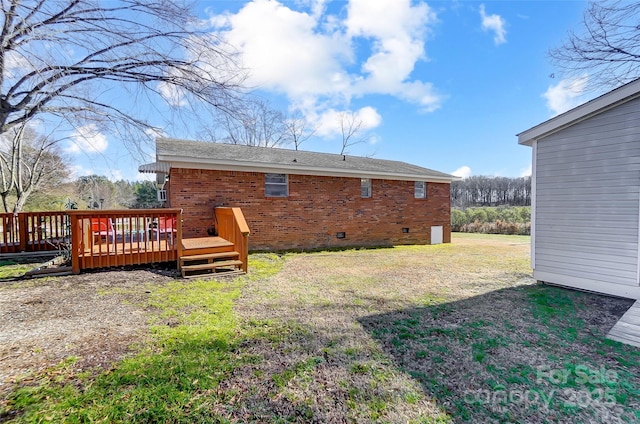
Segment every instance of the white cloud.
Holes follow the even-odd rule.
[[[461,178],[466,178],[470,176],[471,174],[471,168],[468,166],[462,166],[457,169],[450,174]]]
[[[528,167],[521,170],[520,177],[524,177],[531,176],[532,174],[532,165],[530,164],[529,163]]]
[[[410,77],[416,63],[421,60],[426,60],[425,43],[429,26],[438,21],[435,14],[425,2],[412,6],[410,0],[388,0],[372,2],[368,0],[351,0],[348,9],[348,17],[345,23],[349,35],[354,38],[360,37],[359,41],[371,40],[371,54],[361,66],[362,74],[353,85],[354,94],[380,93],[395,96],[419,105],[427,111],[433,111],[439,107],[441,99],[434,91],[432,84],[420,81],[412,81]]]
[[[89,124],[78,128],[70,135],[71,142],[66,150],[71,153],[85,153],[89,154],[96,153],[103,153],[108,147],[108,141],[106,136],[100,132],[95,124]]]
[[[482,29],[485,31],[490,31],[494,32],[494,43],[497,45],[502,44],[506,42],[506,20],[499,15],[495,14],[488,15],[486,14],[485,5],[481,3],[480,8],[480,13],[482,24]]]
[[[379,94],[393,96],[418,105],[422,110],[431,111],[437,109],[442,99],[430,82],[411,79],[411,75],[417,62],[426,60],[425,45],[430,26],[436,22],[436,16],[426,3],[420,2],[413,5],[411,0],[351,0],[346,7],[346,16],[328,14],[325,0],[309,0],[310,13],[289,8],[297,4],[266,0],[253,0],[245,5],[235,14],[212,15],[209,22],[222,40],[238,48],[242,58],[242,65],[250,71],[248,83],[253,86],[286,95],[293,105],[308,114],[321,115],[335,109],[348,109],[352,97]],[[370,51],[368,57],[360,58],[357,52]]]
[[[122,171],[117,169],[111,169],[109,173],[108,178],[110,181],[114,182],[125,179]]]
[[[575,107],[584,101],[583,96],[588,80],[587,75],[573,79],[563,79],[558,84],[550,86],[543,95],[547,102],[547,106],[555,116]]]
[[[249,84],[287,94],[291,99],[306,95],[336,95],[348,87],[348,76],[341,66],[341,62],[351,60],[351,53],[349,43],[339,32],[324,34],[318,32],[318,20],[307,13],[295,11],[276,1],[256,0],[248,3],[236,14],[224,15],[224,20],[219,16],[214,16],[211,23],[221,30],[220,35],[225,41],[239,49],[242,55],[242,64],[250,70]]]
[[[382,118],[378,112],[373,108],[368,106],[362,108],[355,112],[347,111],[341,111],[330,109],[315,117],[313,121],[317,135],[328,137],[341,135],[341,126],[343,119],[345,123],[351,122],[360,123],[359,133],[362,135],[367,131],[377,127],[381,124]]]
[[[87,168],[79,164],[74,164],[70,166],[70,174],[69,179],[71,180],[75,180],[79,178],[79,177],[93,175],[96,173],[93,169]]]
[[[174,85],[162,81],[158,83],[157,88],[160,95],[166,100],[169,105],[176,107],[182,107],[187,105],[187,102],[184,91]]]
[[[144,131],[147,136],[148,136],[154,139],[162,137],[167,137],[167,135],[165,131],[159,128],[148,128]]]
[[[33,67],[27,58],[15,50],[11,50],[5,53],[5,67],[7,74],[6,76],[10,79],[15,79],[19,78],[25,73],[33,69]]]

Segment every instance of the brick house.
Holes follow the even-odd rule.
[[[159,138],[156,147],[156,162],[140,166],[140,172],[155,172],[166,193],[165,207],[183,208],[183,233],[185,237],[204,237],[214,222],[213,209],[218,206],[241,207],[251,231],[250,250],[310,249],[355,246],[382,246],[450,242],[450,183],[457,177],[403,162],[292,150]]]

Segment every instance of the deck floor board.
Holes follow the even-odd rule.
[[[637,300],[631,307],[620,319],[608,333],[607,338],[637,347],[640,347],[640,300]]]
[[[146,252],[150,253],[155,252],[163,252],[175,250],[166,240],[154,241],[148,241],[134,242],[96,243],[89,248],[84,250],[80,256],[118,255],[129,254],[142,253]]]
[[[199,249],[213,248],[224,247],[230,247],[235,245],[233,243],[221,237],[201,237],[199,238],[183,238],[182,242],[184,250]]]

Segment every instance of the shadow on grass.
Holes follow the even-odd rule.
[[[607,332],[631,305],[632,301],[573,291],[545,285],[534,285],[500,290],[463,300],[365,317],[359,321],[393,361],[396,367],[419,381],[427,395],[450,414],[456,422],[620,422],[640,422],[638,403],[640,392],[640,350],[605,339]]]

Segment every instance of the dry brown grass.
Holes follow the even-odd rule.
[[[233,308],[237,316],[236,338],[228,343],[229,357],[218,364],[222,375],[215,387],[196,390],[187,406],[197,404],[201,422],[308,422],[326,423],[359,422],[420,423],[457,422],[639,422],[640,354],[637,349],[604,340],[605,334],[631,303],[627,301],[535,284],[529,270],[529,237],[459,234],[450,245],[398,247],[394,248],[278,255],[270,254],[252,255],[249,276],[233,284],[244,287]],[[583,382],[577,378],[585,371],[603,370],[614,373],[617,380]],[[577,394],[587,392],[595,396],[613,391],[614,403],[590,401],[571,406]],[[561,383],[548,379],[549,372],[563,372],[570,378]],[[534,395],[553,397],[547,407]],[[510,396],[519,393],[529,396],[525,402]],[[282,268],[278,273],[262,271]]]
[[[283,272],[265,281],[255,281],[247,286],[235,310],[256,333],[256,337],[242,345],[242,350],[256,356],[256,364],[240,369],[222,387],[235,393],[228,417],[233,420],[239,407],[245,420],[256,421],[291,420],[301,422],[503,422],[544,421],[571,422],[577,418],[608,422],[611,417],[637,419],[628,407],[595,412],[597,405],[575,410],[565,408],[556,394],[560,406],[550,410],[537,410],[538,405],[509,402],[498,404],[476,402],[474,396],[486,390],[502,395],[533,389],[547,393],[556,387],[536,383],[536,367],[562,368],[567,360],[595,369],[599,363],[611,367],[619,352],[602,340],[606,332],[629,305],[628,301],[572,292],[561,296],[569,297],[583,326],[580,333],[587,339],[564,340],[545,326],[568,326],[572,323],[537,317],[530,306],[541,289],[543,297],[559,289],[537,285],[531,278],[529,263],[529,238],[479,235],[455,235],[451,245],[399,247],[390,249],[345,251],[287,255]],[[631,374],[632,385],[639,382],[637,374]]]

